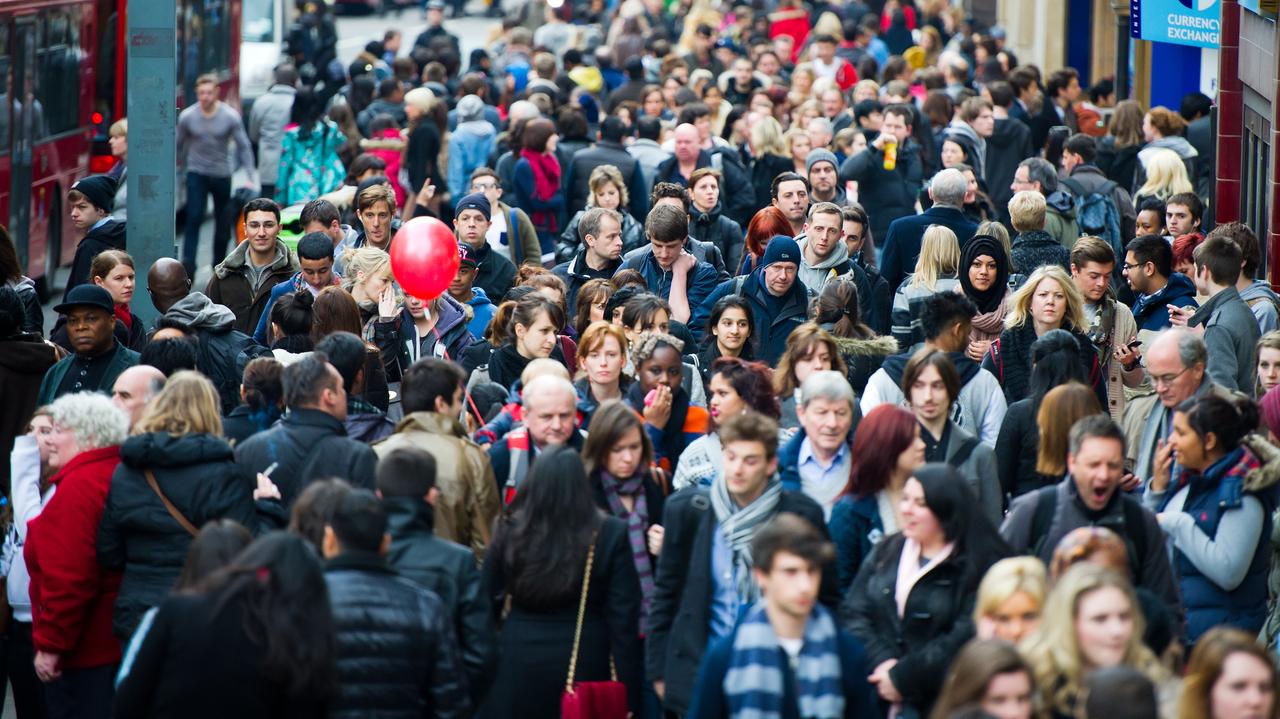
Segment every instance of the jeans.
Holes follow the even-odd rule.
[[[43,686],[36,676],[34,669],[34,650],[31,637],[32,624],[11,620],[4,641],[4,670],[12,687],[17,719],[43,719],[47,714],[45,707]],[[4,692],[0,690],[0,697]]]
[[[215,224],[212,245],[212,266],[216,266],[224,259],[231,229],[227,210],[231,191],[231,178],[210,176],[188,171],[186,175],[186,220],[182,256],[182,262],[190,278],[194,280],[196,257],[199,240],[199,230],[203,221],[207,199],[211,194],[213,199]]]
[[[60,677],[44,685],[49,719],[111,719],[115,687],[114,681],[118,665],[112,664],[95,667],[74,669],[63,669]]]

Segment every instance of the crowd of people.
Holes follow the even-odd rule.
[[[1280,467],[1280,299],[1263,278],[1259,238],[1243,223],[1214,224],[1208,203],[1209,98],[1190,94],[1177,111],[1116,99],[1109,80],[1082,90],[1077,71],[1019,64],[999,27],[983,27],[943,0],[824,3],[525,3],[463,70],[441,0],[429,0],[426,29],[408,49],[393,28],[346,69],[334,63],[332,21],[308,5],[271,91],[244,122],[204,77],[177,128],[190,202],[182,256],[135,267],[123,222],[127,123],[112,128],[117,169],[79,180],[64,198],[81,239],[51,326],[7,236],[0,243],[0,440],[11,452],[3,468],[6,599],[1,667],[20,717],[304,716],[591,717],[1276,718],[1280,567],[1274,549]],[[445,293],[423,298],[403,294],[389,253],[402,221],[433,216],[454,227],[460,267]],[[218,214],[209,282],[193,286],[205,196]],[[232,213],[231,169],[245,168],[255,195]],[[149,325],[133,312],[139,271],[158,319]]]

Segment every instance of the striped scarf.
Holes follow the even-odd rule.
[[[619,480],[603,470],[601,476],[602,487],[611,512],[615,516],[626,520],[629,540],[633,560],[639,577],[642,594],[640,625],[643,631],[646,626],[655,585],[652,563],[647,547],[646,534],[650,523],[644,482],[645,472],[641,472],[626,480]],[[633,509],[628,513],[622,501],[621,496],[634,497]]]
[[[752,561],[750,545],[755,533],[776,514],[782,493],[782,486],[775,476],[771,479],[769,485],[761,495],[746,507],[738,507],[730,495],[725,477],[722,472],[713,480],[710,492],[710,499],[719,527],[733,554],[739,601],[744,605],[754,603],[759,597],[759,589],[752,576]]]
[[[765,612],[764,603],[760,602],[750,609],[736,631],[730,665],[723,684],[730,719],[776,719],[787,713],[783,705],[786,690],[784,665],[790,658],[783,650]],[[799,716],[809,719],[833,719],[844,716],[845,701],[842,684],[842,667],[838,652],[836,625],[829,611],[820,605],[815,605],[805,626],[803,644],[797,659],[792,665],[798,702]]]

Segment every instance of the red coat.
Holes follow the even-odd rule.
[[[122,576],[120,572],[103,572],[97,560],[97,533],[114,470],[120,461],[119,445],[83,452],[75,457],[51,479],[57,490],[39,516],[29,522],[24,554],[29,572],[33,620],[32,638],[35,649],[62,655],[61,668],[86,668],[118,663],[121,658],[120,646],[112,632],[112,614]]]

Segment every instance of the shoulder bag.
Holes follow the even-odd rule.
[[[173,519],[194,538],[198,534],[198,530],[177,508],[167,497],[160,488],[153,472],[149,469],[143,469],[145,479],[150,487],[160,500]]]
[[[628,713],[627,692],[624,684],[618,681],[612,654],[610,658],[611,681],[575,682],[576,666],[595,550],[596,537],[593,537],[586,561],[586,565],[566,683],[561,699],[561,719],[627,719]]]

